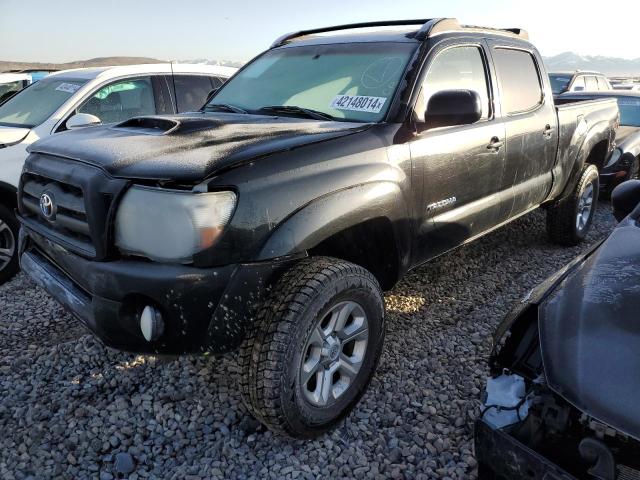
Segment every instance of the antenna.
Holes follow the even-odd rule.
[[[172,59],[170,62],[171,74],[173,89],[175,105],[175,114],[179,113],[178,110],[177,91],[176,93],[175,77],[174,73],[173,66],[174,61]]]

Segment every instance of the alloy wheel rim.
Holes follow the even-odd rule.
[[[362,366],[368,345],[369,333],[368,319],[362,307],[354,301],[345,301],[337,304],[330,309],[328,313],[319,319],[311,331],[305,344],[299,370],[299,384],[305,399],[315,407],[326,407],[336,402],[353,384]]]
[[[592,210],[593,205],[594,193],[594,189],[593,184],[589,184],[585,189],[581,195],[579,200],[577,212],[576,222],[576,226],[578,231],[582,231],[586,226],[590,218]]]
[[[8,224],[2,220],[0,220],[0,271],[4,270],[12,260],[15,252],[16,245],[15,238]]]

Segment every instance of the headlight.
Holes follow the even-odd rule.
[[[611,156],[605,166],[605,167],[609,167],[613,165],[619,160],[622,155],[622,151],[618,148],[616,148],[611,155]]]
[[[236,194],[230,191],[206,193],[182,192],[149,187],[135,186],[126,191],[117,212],[115,226],[115,239],[117,247],[125,253],[144,256],[152,260],[185,263],[192,261],[193,255],[213,245],[219,237],[232,216],[236,203]]]

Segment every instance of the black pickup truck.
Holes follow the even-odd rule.
[[[543,205],[547,210],[549,235],[554,242],[572,246],[584,237],[591,223],[598,191],[598,169],[611,150],[619,115],[615,100],[572,102],[557,107],[540,55],[521,30],[502,30],[463,26],[453,19],[362,23],[285,35],[228,81],[199,113],[135,118],[115,126],[91,128],[55,136],[34,144],[24,169],[19,190],[21,268],[86,324],[107,345],[127,351],[154,354],[220,354],[239,349],[240,387],[249,410],[270,429],[293,436],[308,437],[323,433],[347,414],[363,394],[381,356],[385,327],[383,291],[390,288],[409,270]]]

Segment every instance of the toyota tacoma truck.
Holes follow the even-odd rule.
[[[582,241],[592,222],[598,190],[598,167],[610,152],[619,115],[615,100],[572,102],[556,106],[541,57],[522,30],[502,30],[464,26],[454,19],[361,23],[284,35],[218,90],[202,110],[194,114],[138,117],[116,125],[73,131],[34,143],[20,179],[19,202],[21,266],[31,277],[85,323],[106,345],[126,351],[153,354],[221,354],[239,349],[239,387],[250,412],[272,430],[296,437],[313,437],[327,430],[351,410],[366,390],[382,352],[386,322],[382,291],[390,289],[407,271],[541,206],[547,209],[549,235],[553,241],[570,246]]]

